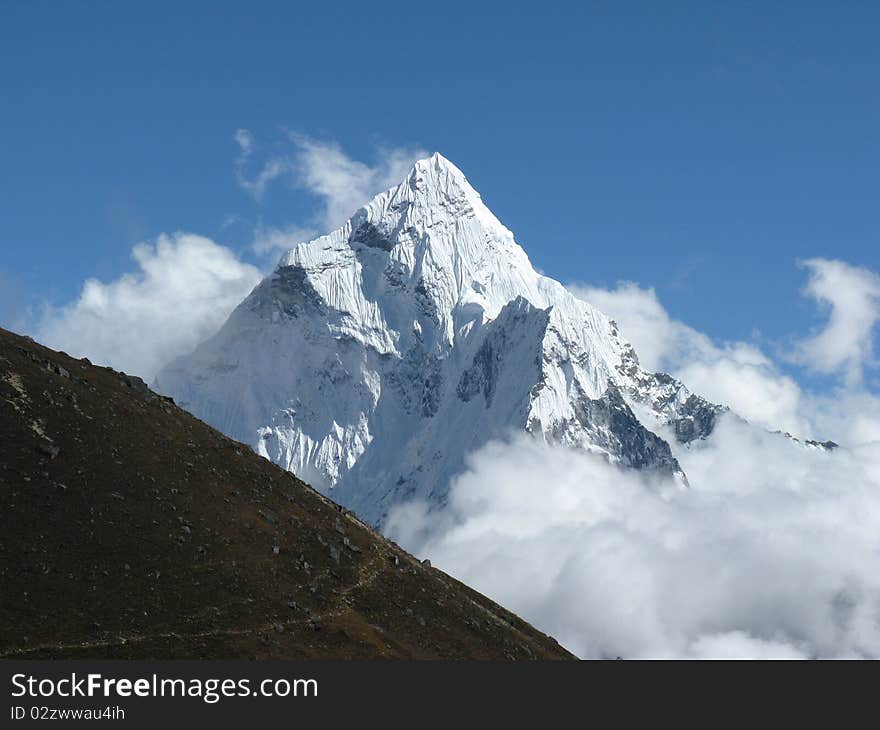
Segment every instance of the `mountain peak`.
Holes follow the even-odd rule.
[[[436,194],[451,197],[460,196],[470,200],[479,201],[480,196],[470,183],[464,174],[455,164],[437,151],[429,157],[417,160],[406,180],[402,183],[418,194],[420,192],[428,194],[426,199],[429,204],[434,202]]]
[[[604,455],[614,463],[670,473],[681,473],[670,446],[653,432],[671,425],[682,442],[701,437],[712,430],[716,410],[675,381],[645,372],[611,320],[570,293],[563,285],[536,271],[510,231],[500,223],[454,163],[437,153],[416,162],[402,183],[372,198],[336,231],[294,248],[231,316],[222,329],[192,354],[159,373],[160,385],[209,423],[250,444],[261,454],[337,496],[367,519],[378,523],[396,501],[414,497],[441,504],[451,477],[464,469],[466,453],[512,430]]]
[[[532,270],[523,250],[515,243],[513,235],[484,204],[480,195],[457,166],[437,151],[430,156],[417,160],[406,177],[398,184],[378,194],[356,211],[348,221],[338,229],[311,241],[301,243],[281,257],[277,268],[300,267],[313,271],[347,266],[355,257],[361,267],[387,267],[389,258],[412,274],[426,275],[426,269],[446,269],[440,278],[453,277],[448,283],[456,291],[463,285],[468,286],[472,274],[488,267],[499,267],[501,279],[509,269]],[[495,314],[507,301],[509,292],[505,291],[504,296],[493,309]],[[379,257],[365,257],[364,249],[371,249]],[[337,288],[335,280],[330,286]]]
[[[438,171],[445,171],[464,178],[463,174],[457,166],[439,152],[435,152],[428,157],[417,160],[414,164],[413,172],[417,172],[433,170]]]

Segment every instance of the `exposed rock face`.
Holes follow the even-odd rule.
[[[642,425],[624,399],[617,385],[610,385],[600,399],[583,398],[575,402],[575,420],[582,430],[590,435],[592,442],[609,453],[620,454],[620,462],[630,467],[676,473],[681,473],[677,460],[673,457],[669,444]],[[576,428],[561,428],[557,441],[565,443],[567,434]]]
[[[203,419],[340,500],[373,523],[381,522],[391,505],[414,496],[442,504],[451,477],[463,468],[465,454],[514,430],[599,453],[621,465],[673,474],[686,481],[669,446],[655,431],[667,425],[682,443],[708,436],[723,409],[695,396],[670,376],[645,372],[613,321],[555,281],[536,272],[526,254],[453,164],[438,154],[417,163],[402,184],[374,198],[337,231],[292,249],[211,339],[160,372],[156,385]]]

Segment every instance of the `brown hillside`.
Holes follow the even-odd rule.
[[[551,638],[439,570],[424,565],[300,481],[147,389],[139,379],[44,348],[31,340],[0,329],[0,658],[52,657],[151,658],[572,658]]]

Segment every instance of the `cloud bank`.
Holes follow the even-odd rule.
[[[577,284],[568,286],[576,295],[590,302],[617,321],[626,337],[632,342],[643,366],[650,370],[669,372],[709,400],[730,406],[735,412],[754,423],[773,430],[782,429],[805,438],[833,438],[852,444],[874,439],[880,428],[880,411],[877,398],[862,387],[865,372],[876,366],[873,334],[880,319],[880,276],[870,270],[839,261],[815,258],[802,263],[810,275],[803,294],[817,302],[828,319],[814,334],[797,342],[783,358],[827,375],[838,376],[841,383],[832,393],[821,395],[804,391],[792,377],[782,372],[772,358],[753,343],[737,342],[715,343],[706,335],[669,316],[652,288],[644,288],[633,282],[621,282],[613,290]],[[846,402],[851,410],[843,411],[839,406]],[[874,409],[875,417],[867,411],[868,404]]]
[[[468,470],[454,481],[447,508],[428,514],[420,503],[409,504],[391,513],[384,530],[406,547],[523,616],[581,657],[749,657],[880,656],[880,444],[830,453],[808,448],[729,418],[722,420],[715,438],[678,454],[693,487],[684,490],[608,464],[600,457],[542,444],[525,435],[490,444],[471,456]]]
[[[91,278],[87,280],[78,299],[60,308],[47,308],[36,328],[35,337],[48,346],[141,376],[149,382],[161,366],[192,349],[219,328],[231,312],[262,278],[257,268],[238,259],[232,251],[202,236],[179,233],[172,236],[162,235],[153,243],[136,244],[131,253],[139,269],[107,284]]]
[[[453,481],[447,506],[433,513],[416,501],[391,512],[383,529],[409,549],[517,612],[582,657],[689,657],[693,658],[880,657],[880,398],[861,387],[861,371],[873,364],[873,348],[865,342],[876,322],[874,274],[839,262],[812,259],[806,295],[828,303],[829,322],[796,347],[843,381],[834,392],[818,394],[804,390],[757,347],[748,343],[719,343],[667,315],[654,291],[626,282],[611,290],[573,286],[576,293],[615,317],[648,368],[671,371],[698,393],[731,406],[753,423],[724,416],[710,439],[684,447],[664,432],[691,483],[690,490],[611,465],[599,457],[541,443],[521,434],[491,443],[470,456],[467,470]],[[845,445],[831,452],[804,446],[762,426],[833,438]]]

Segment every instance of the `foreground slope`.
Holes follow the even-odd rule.
[[[570,658],[555,641],[464,585],[413,558],[300,481],[147,389],[140,380],[53,351],[0,329],[0,657],[322,658],[397,657],[428,658]]]
[[[417,163],[401,184],[373,198],[337,231],[295,247],[235,311],[216,335],[158,373],[157,386],[198,416],[326,492],[377,525],[394,505],[416,497],[434,506],[444,503],[451,478],[464,469],[466,455],[491,439],[524,430],[541,439],[599,453],[620,465],[684,477],[668,442],[655,433],[667,425],[682,443],[708,436],[720,411],[668,376],[646,372],[612,320],[534,268],[511,232],[494,216],[458,168],[438,154]]]

